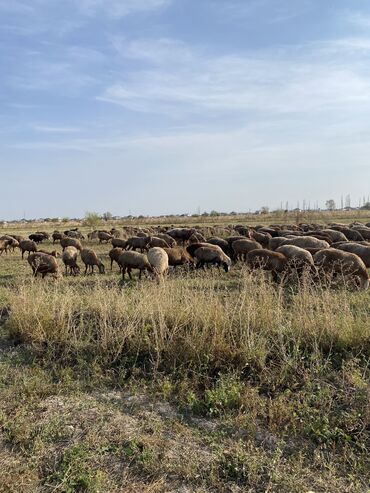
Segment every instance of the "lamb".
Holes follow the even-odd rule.
[[[76,227],[75,229],[69,230],[68,230],[64,232],[65,236],[67,236],[71,238],[80,239],[85,239],[85,238],[81,232],[80,233]]]
[[[175,246],[177,247],[167,248],[163,249],[165,250],[168,256],[169,261],[169,265],[175,267],[179,265],[183,265],[186,264],[190,265],[194,265],[194,260],[184,248],[179,246]]]
[[[274,281],[278,281],[278,275],[286,272],[288,261],[286,256],[281,253],[276,252],[265,249],[256,249],[248,252],[247,257],[247,262],[249,266],[253,269],[259,268],[265,270],[270,271],[272,275]]]
[[[37,246],[35,242],[34,241],[25,239],[26,240],[21,240],[19,243],[19,247],[22,253],[22,260],[24,257],[24,253],[27,252],[30,254],[32,252],[36,252],[37,250]]]
[[[196,249],[194,253],[194,256],[196,260],[196,268],[204,268],[206,264],[213,264],[218,266],[222,265],[225,271],[225,272],[229,272],[231,265],[231,260],[222,250],[222,249],[213,245],[207,246],[202,246]]]
[[[88,240],[93,240],[98,238],[99,231],[98,230],[94,230],[94,231],[88,233],[87,236]]]
[[[127,240],[122,239],[113,237],[111,241],[113,247],[122,248],[120,249],[125,249],[127,246]]]
[[[154,247],[149,249],[147,256],[149,262],[152,267],[153,272],[159,279],[163,279],[168,272],[169,264],[169,260],[168,255],[164,249],[159,247]]]
[[[59,275],[59,268],[58,264],[56,260],[53,256],[38,252],[34,252],[29,255],[27,260],[31,267],[33,272],[35,278],[39,272],[42,276],[43,279],[46,274],[52,274],[56,279]]]
[[[128,250],[133,249],[131,250],[136,251],[136,249],[140,249],[141,253],[142,253],[148,249],[148,244],[151,240],[151,236],[138,237],[140,236],[132,236],[134,237],[130,237],[127,241],[127,248]]]
[[[132,269],[139,269],[139,279],[141,279],[143,269],[148,271],[152,273],[152,267],[148,259],[146,254],[135,252],[137,251],[124,251],[120,256],[118,260],[118,264],[119,264],[122,270],[122,278],[124,281],[126,270],[127,270],[130,279],[132,279],[131,272]]]
[[[85,276],[90,269],[92,275],[94,271],[94,266],[98,266],[99,271],[100,275],[105,273],[105,267],[104,265],[97,256],[95,252],[91,249],[89,249],[85,248],[81,250],[81,259],[82,261],[85,265]]]
[[[98,231],[99,244],[104,242],[108,243],[113,237],[111,234],[104,231]]]
[[[70,247],[66,247],[62,255],[62,260],[65,266],[65,273],[67,276],[68,272],[68,267],[69,269],[70,275],[75,275],[79,274],[80,270],[79,266],[77,265],[78,249],[72,246],[68,246]]]
[[[367,268],[370,268],[370,245],[354,243],[355,242],[350,242],[346,241],[348,242],[343,242],[335,245],[335,248],[340,250],[349,252],[358,255],[362,260]]]
[[[360,282],[360,288],[366,290],[369,286],[369,275],[365,265],[359,256],[353,253],[329,248],[331,249],[325,249],[318,252],[313,256],[315,265],[323,269],[324,273],[336,273],[341,275],[359,278]]]
[[[114,260],[119,266],[118,261],[119,257],[123,252],[123,248],[115,247],[109,251],[109,255],[111,262],[111,270],[113,270],[113,264]]]
[[[19,247],[19,242],[11,236],[7,235],[4,235],[0,237],[0,242],[4,242],[3,245],[3,246],[5,253],[7,253],[8,249],[14,251],[16,247]]]
[[[69,237],[68,236],[64,236],[60,241],[63,251],[64,251],[65,248],[69,246],[72,246],[76,248],[80,251],[82,250],[82,245],[80,241],[78,239]]]
[[[246,256],[249,251],[256,249],[261,249],[262,245],[256,241],[249,239],[239,239],[241,240],[237,240],[232,243],[232,247],[234,254],[236,260],[246,260]]]

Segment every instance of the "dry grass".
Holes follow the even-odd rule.
[[[68,277],[59,281],[31,279],[29,266],[15,254],[0,257],[0,310],[5,307],[0,332],[0,492],[175,492],[337,492],[366,493],[370,479],[369,455],[370,449],[370,317],[369,293],[339,287],[332,289],[307,283],[291,287],[273,285],[264,275],[252,274],[238,265],[228,275],[217,271],[178,273],[160,285],[148,279],[121,284],[117,270],[104,276]],[[110,246],[94,246],[105,261]]]

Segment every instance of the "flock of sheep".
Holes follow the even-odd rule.
[[[15,235],[5,235],[0,238],[0,254],[19,247],[22,257],[28,251],[28,262],[32,269],[34,276],[50,274],[56,277],[60,276],[60,269],[57,252],[40,249],[39,245],[46,240],[60,243],[62,250],[61,259],[65,267],[65,274],[76,275],[80,274],[79,258],[85,267],[85,274],[94,272],[96,266],[101,274],[105,274],[105,266],[94,250],[82,245],[88,241],[91,245],[95,241],[112,244],[109,253],[111,267],[116,261],[124,280],[126,271],[131,280],[131,270],[138,269],[140,279],[143,271],[147,271],[160,280],[168,273],[170,267],[185,265],[191,268],[204,268],[208,265],[215,265],[229,271],[233,263],[244,262],[252,269],[261,269],[271,272],[273,280],[290,279],[309,272],[313,280],[330,277],[335,279],[355,281],[363,290],[369,287],[369,275],[367,270],[370,266],[370,223],[364,224],[356,222],[350,225],[335,223],[325,226],[317,224],[284,225],[278,224],[252,227],[241,225],[210,228],[209,227],[177,228],[156,227],[148,229],[127,227],[120,231],[116,229],[93,231],[85,237],[77,228],[63,232],[55,231],[50,235],[45,232],[36,232],[25,238]]]

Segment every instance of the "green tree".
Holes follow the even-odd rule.
[[[86,212],[85,215],[84,219],[84,223],[85,225],[91,227],[89,228],[95,229],[97,228],[101,221],[101,217],[98,213],[94,212]]]

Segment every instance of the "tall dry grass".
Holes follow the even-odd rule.
[[[211,273],[201,277],[193,276],[170,279],[161,285],[148,281],[123,287],[116,285],[109,286],[98,280],[91,285],[33,281],[25,281],[9,294],[11,313],[7,324],[10,331],[15,337],[53,352],[61,361],[81,357],[93,359],[105,366],[138,365],[147,369],[170,372],[188,370],[209,374],[219,371],[237,370],[246,372],[256,378],[273,378],[276,384],[284,385],[287,376],[314,366],[319,360],[321,366],[329,359],[345,358],[347,352],[370,357],[370,331],[369,310],[365,293],[313,288],[307,284],[294,291],[273,285],[261,277],[242,271],[238,278],[219,278]]]

